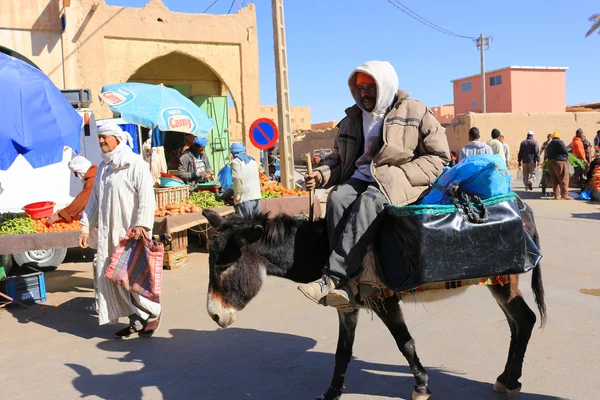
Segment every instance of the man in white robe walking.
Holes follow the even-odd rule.
[[[98,243],[94,271],[96,299],[100,325],[117,322],[119,318],[129,317],[129,326],[115,333],[116,337],[127,337],[137,332],[140,336],[151,336],[160,324],[161,308],[159,304],[128,291],[107,279],[104,275],[119,242],[129,234],[136,239],[149,236],[154,221],[155,201],[152,176],[144,160],[130,149],[131,136],[115,124],[106,124],[97,130],[103,160],[98,169],[94,184],[94,189],[81,219],[82,229],[79,241],[80,246],[84,248],[88,247],[88,235],[91,230],[98,228]]]

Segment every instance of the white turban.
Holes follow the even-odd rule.
[[[528,131],[527,134],[529,136],[534,136],[534,131]]]
[[[84,176],[92,165],[92,163],[84,157],[82,156],[76,156],[69,162],[68,166],[72,172],[76,173],[79,177],[80,174]]]
[[[101,126],[97,131],[98,136],[114,136],[120,143],[125,141],[129,147],[133,148],[133,139],[129,133],[122,130],[120,126],[114,123],[106,123]]]

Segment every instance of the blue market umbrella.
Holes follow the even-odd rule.
[[[121,118],[129,122],[152,129],[157,127],[162,131],[175,131],[193,134],[197,136],[206,136],[215,123],[203,110],[176,90],[162,85],[155,85],[139,83],[125,83],[104,86],[99,97],[106,103],[113,112],[120,114]]]
[[[60,91],[44,73],[29,64],[0,52],[0,96],[2,103],[0,110],[0,170],[7,170],[21,153],[35,169],[62,161],[64,147],[67,146],[77,153],[80,151],[80,135],[82,123],[81,117]]]

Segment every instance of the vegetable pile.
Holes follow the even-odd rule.
[[[5,213],[0,215],[0,236],[5,235],[32,234],[38,233],[57,232],[80,231],[81,227],[80,219],[75,219],[68,223],[61,219],[50,226],[47,226],[47,218],[44,218],[35,220],[23,213]]]
[[[34,228],[33,223],[34,221],[30,217],[23,213],[4,213],[0,215],[0,236],[5,235],[27,234],[38,233]]]
[[[61,219],[55,223],[50,226],[47,226],[47,218],[43,218],[38,220],[32,220],[34,228],[37,233],[56,232],[81,231],[81,226],[80,219],[73,219],[70,223],[65,221]]]
[[[215,194],[211,192],[207,191],[198,191],[200,192],[195,192],[191,194],[187,201],[198,207],[204,209],[208,209],[227,205],[222,201],[217,199]]]
[[[167,206],[157,208],[154,214],[155,217],[175,216],[190,213],[196,213],[201,212],[201,208],[195,205],[189,200],[182,202],[176,202],[165,205]]]
[[[263,199],[278,198],[284,197],[303,196],[308,195],[308,191],[304,191],[300,189],[288,189],[276,182],[270,181],[268,177],[263,174],[260,174],[261,191]]]

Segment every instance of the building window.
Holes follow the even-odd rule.
[[[472,107],[474,110],[477,106],[477,102],[478,101],[474,100],[472,102]]]
[[[472,82],[465,82],[461,84],[461,88],[462,92],[471,92],[472,90]]]
[[[295,121],[295,119],[291,119],[291,123],[294,123]]]
[[[489,82],[490,80],[490,86],[497,86],[502,84],[502,76],[500,75],[496,76],[494,76],[490,77]]]
[[[301,123],[304,123],[305,121],[305,119],[303,118],[301,118]]]

